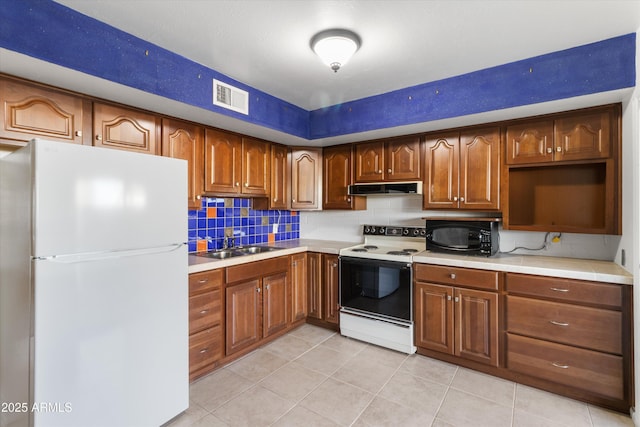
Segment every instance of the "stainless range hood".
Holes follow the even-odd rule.
[[[413,194],[422,195],[422,181],[415,181],[413,182],[390,182],[370,183],[356,184],[348,186],[348,195],[359,196],[388,195],[408,195]]]

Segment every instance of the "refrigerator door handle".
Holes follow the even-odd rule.
[[[180,243],[157,247],[136,249],[115,250],[76,254],[55,255],[40,257],[34,257],[31,259],[35,260],[48,261],[62,263],[75,263],[88,262],[106,259],[119,258],[161,253],[174,252],[187,245],[187,243],[184,242]]]

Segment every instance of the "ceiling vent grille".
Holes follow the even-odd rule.
[[[248,115],[249,111],[249,101],[248,92],[232,86],[214,79],[213,82],[213,104],[225,108]]]

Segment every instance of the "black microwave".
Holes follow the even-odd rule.
[[[426,249],[432,251],[468,255],[491,256],[497,254],[499,247],[499,233],[498,228],[501,218],[440,218],[426,218]]]

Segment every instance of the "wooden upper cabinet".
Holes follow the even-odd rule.
[[[202,127],[193,124],[171,119],[162,119],[162,155],[168,157],[186,160],[188,163],[188,207],[191,209],[201,209],[201,196],[203,192],[204,161],[203,157],[204,143],[204,131]]]
[[[506,160],[507,164],[528,164],[545,162],[602,159],[610,157],[614,138],[615,122],[613,108],[590,109],[580,113],[563,114],[554,119],[528,121],[507,126],[507,133]]]
[[[576,160],[606,158],[610,157],[612,141],[611,130],[613,121],[611,108],[603,111],[586,112],[581,114],[563,117],[555,121],[555,147],[554,160],[558,161],[563,160]]]
[[[463,209],[478,209],[495,210],[499,209],[500,148],[500,129],[496,127],[476,130],[468,133],[462,133],[460,137],[460,162],[459,207]]]
[[[500,146],[500,129],[496,127],[470,131],[461,134],[456,132],[429,137],[425,141],[424,201],[423,205],[424,209],[472,209],[495,210],[499,209]]]
[[[207,128],[205,129],[205,149],[204,164],[205,168],[204,179],[204,189],[206,193],[235,195],[240,193],[240,186],[242,162],[241,151],[242,146],[240,137],[234,134]]]
[[[160,117],[153,114],[106,104],[93,103],[93,132],[94,138],[93,145],[99,147],[110,148],[149,154],[160,154],[160,141],[159,143],[161,121]]]
[[[91,145],[91,101],[79,97],[56,91],[7,79],[0,79],[0,102],[2,106],[2,125],[0,129],[0,139],[11,141],[15,141],[16,145],[20,145],[34,138],[38,138],[80,144]]]
[[[269,203],[269,209],[279,209],[286,210],[290,208],[290,191],[291,171],[289,165],[289,153],[287,147],[279,144],[272,144],[271,149],[271,179]]]
[[[421,180],[421,162],[420,137],[413,136],[390,140],[359,144],[355,145],[355,182],[398,181]]]
[[[242,138],[242,168],[241,193],[256,196],[266,196],[269,194],[270,180],[270,160],[271,156],[270,143],[252,138]]]
[[[322,162],[322,153],[321,149],[307,148],[294,148],[291,153],[291,209],[298,210],[316,210],[321,208]]]
[[[446,209],[454,209],[458,207],[459,182],[458,183],[459,153],[459,133],[456,132],[429,138],[425,141],[424,180],[423,192],[424,208],[429,209],[443,208]]]
[[[366,209],[366,198],[348,195],[348,186],[353,183],[352,170],[352,148],[351,144],[325,147],[323,151],[323,209]]]
[[[553,120],[545,120],[529,122],[508,126],[506,132],[506,162],[509,164],[522,164],[553,161],[553,143],[554,126]]]

